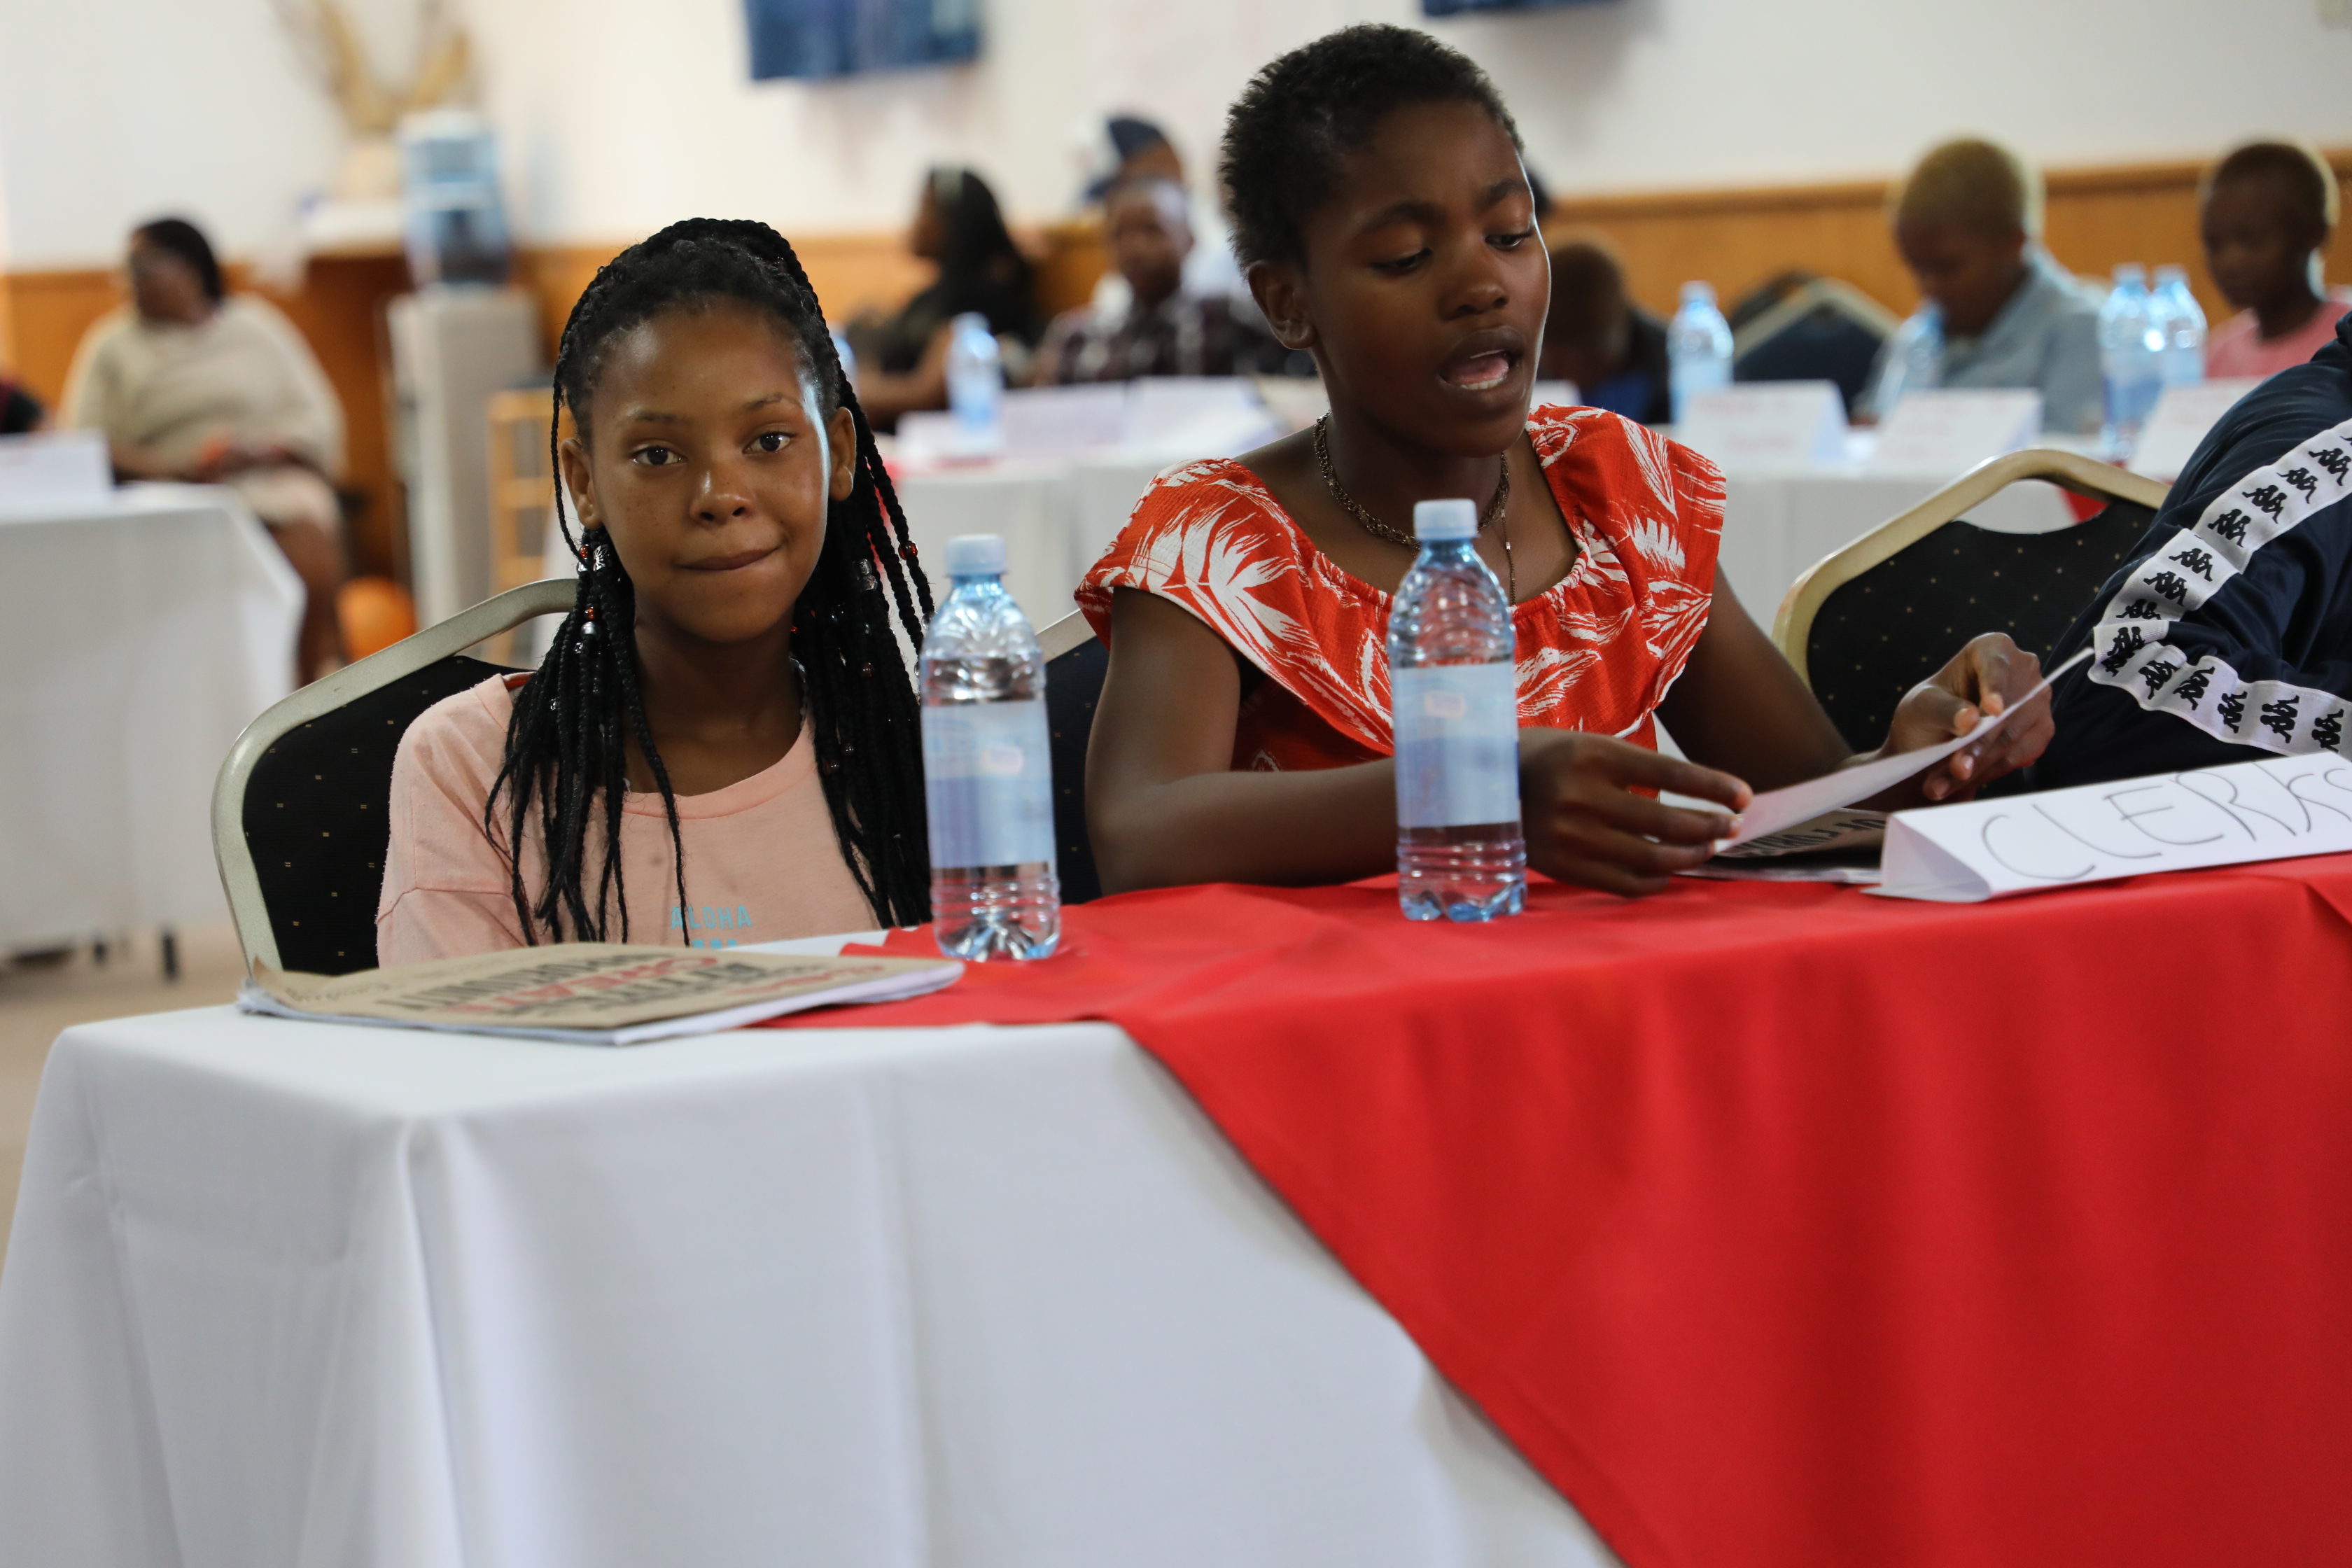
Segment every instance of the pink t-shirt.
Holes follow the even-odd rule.
[[[623,803],[622,862],[630,942],[714,947],[874,929],[877,922],[845,863],[816,773],[811,732],[806,725],[784,758],[761,773],[715,792],[677,797],[688,905],[678,903],[671,841],[659,793],[629,793]],[[390,840],[377,915],[379,962],[386,965],[524,946],[502,847],[483,827],[483,806],[501,763],[517,677],[501,675],[436,703],[409,726],[397,751],[391,794]],[[534,900],[546,878],[543,848],[535,822],[526,836],[522,865],[525,888]],[[603,861],[602,811],[592,816],[585,861],[590,897]],[[612,919],[607,935],[621,941],[619,921]],[[500,826],[511,807],[501,795]]]
[[[2305,363],[2335,338],[2336,322],[2352,306],[2352,300],[2332,292],[2304,327],[2277,340],[2262,339],[2254,312],[2244,311],[2213,330],[2207,344],[2206,374],[2212,379],[2263,378]]]

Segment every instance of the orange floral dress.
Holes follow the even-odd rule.
[[[1339,568],[1313,544],[1256,477],[1239,463],[1219,458],[1172,468],[1154,480],[1119,536],[1078,587],[1076,603],[1107,643],[1114,588],[1144,590],[1186,608],[1265,676],[1242,705],[1233,766],[1292,771],[1343,765],[1392,755],[1387,633],[1391,597]],[[1724,479],[1707,459],[1612,413],[1588,407],[1547,406],[1532,412],[1527,429],[1578,551],[1562,582],[1514,607],[1519,724],[1608,734],[1654,747],[1654,710],[1682,670],[1708,618],[1725,499]]]

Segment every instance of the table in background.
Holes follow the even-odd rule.
[[[158,484],[118,490],[101,507],[0,521],[0,733],[7,736],[0,780],[0,951],[218,919],[225,906],[210,844],[211,788],[221,762],[242,728],[291,689],[296,631],[303,603],[301,584],[263,527],[231,489]]]
[[[499,1564],[1029,1568],[1600,1568],[1611,1556],[1254,1177],[1163,1072],[1112,1026],[742,1032],[623,1050],[257,1019],[217,1007],[70,1029],[48,1058],[0,1300],[0,1560],[27,1563],[189,1564],[328,1562],[400,1568]]]
[[[926,559],[935,562],[945,540],[960,533],[995,532],[1008,540],[1007,588],[1039,627],[1072,612],[1075,585],[1124,525],[1137,500],[1171,458],[1107,452],[1074,459],[1043,459],[914,469],[897,481],[912,532]],[[1883,474],[1857,465],[1784,473],[1740,473],[1728,476],[1720,571],[1755,619],[1768,629],[1780,601],[1800,574],[1823,557],[1921,501],[1958,476]],[[2061,491],[2043,482],[2015,485],[1971,512],[1969,521],[2002,531],[2040,532],[2069,525],[2074,519]]]

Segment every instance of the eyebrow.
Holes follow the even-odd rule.
[[[1399,223],[1410,222],[1433,225],[1443,220],[1444,210],[1442,204],[1409,198],[1393,204],[1372,216],[1362,226],[1362,232],[1368,233]],[[1477,199],[1476,207],[1481,213],[1514,195],[1533,195],[1523,177],[1511,175],[1497,181],[1482,192]]]
[[[690,421],[688,415],[656,409],[637,408],[625,411],[621,417],[625,422],[665,424],[683,424]],[[775,392],[746,401],[739,406],[739,412],[751,412],[780,404],[796,404],[798,400],[786,393]]]

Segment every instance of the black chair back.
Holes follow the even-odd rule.
[[[1108,648],[1092,637],[1046,662],[1046,700],[1054,789],[1057,872],[1064,904],[1085,903],[1101,896],[1101,889],[1087,826],[1085,790],[1086,758],[1092,723],[1107,670]]]
[[[1741,350],[1733,365],[1735,382],[1752,383],[1827,380],[1836,384],[1849,414],[1865,388],[1884,339],[1861,321],[1828,305],[1821,305],[1784,324],[1769,336]]]
[[[1987,632],[2006,632],[2021,647],[2044,658],[2086,605],[2090,603],[2145,532],[2154,514],[2150,508],[2118,500],[2076,526],[2040,534],[1997,533],[1961,521],[1945,525],[1830,591],[1811,622],[1804,645],[1807,673],[1814,691],[1847,744],[1861,752],[1883,743],[1895,707],[1907,690],[1939,669],[1969,637]]]
[[[376,968],[375,916],[389,836],[388,815],[394,757],[406,728],[431,705],[504,670],[501,667],[457,655],[439,660],[284,733],[268,747],[248,775],[242,804],[243,829],[284,969],[332,975]]]

